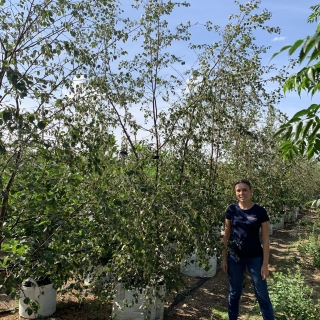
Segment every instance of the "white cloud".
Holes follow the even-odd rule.
[[[280,36],[281,37],[276,37],[271,40],[273,41],[283,41],[287,38],[286,37]]]

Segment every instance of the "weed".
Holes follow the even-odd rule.
[[[214,306],[212,310],[212,314],[211,315],[210,320],[227,320],[228,318],[228,312],[226,308],[224,307],[218,306]]]
[[[315,226],[316,228],[315,224],[314,226],[311,233],[310,233],[305,241],[300,240],[298,247],[300,254],[304,261],[311,261],[312,266],[318,269],[320,269],[320,235],[315,233]]]
[[[288,320],[295,319],[306,320],[319,319],[320,306],[319,303],[315,304],[312,298],[313,294],[313,289],[307,286],[299,269],[294,273],[288,268],[287,273],[279,272],[275,272],[269,282],[269,293],[277,319]]]
[[[303,220],[301,221],[300,221],[299,225],[304,227],[308,227],[313,226],[313,222],[311,221],[307,221]]]

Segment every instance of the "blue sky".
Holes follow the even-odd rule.
[[[272,12],[272,17],[268,25],[282,28],[280,34],[271,34],[263,33],[263,36],[257,38],[257,44],[273,47],[269,51],[263,58],[263,63],[267,64],[274,53],[287,44],[293,44],[297,39],[304,38],[308,35],[313,34],[316,25],[307,23],[307,19],[311,12],[310,6],[318,4],[317,2],[309,0],[262,0],[260,6],[260,12],[265,8]],[[191,7],[187,8],[182,7],[174,10],[168,18],[170,25],[175,27],[180,22],[185,22],[190,21],[194,25],[196,22],[203,23],[210,21],[215,25],[219,25],[222,27],[227,24],[229,15],[238,13],[238,8],[233,0],[185,0],[191,4]],[[277,107],[290,117],[294,115],[300,109],[308,107],[311,103],[311,97],[304,95],[300,99],[296,92],[288,93]],[[192,28],[192,35],[191,42],[206,43],[212,43],[220,39],[214,36],[214,32],[208,33],[204,31],[204,27],[197,25]],[[184,47],[176,54],[186,60],[186,64],[193,64],[197,58],[190,50],[186,51]],[[288,56],[286,52],[279,55],[271,61],[279,67],[285,66],[288,62]],[[144,121],[143,114],[136,114],[138,123]],[[125,7],[132,4],[133,0],[122,0]],[[132,54],[135,50],[139,50],[139,47],[131,47],[129,51]],[[24,101],[26,106],[33,105],[26,100]],[[240,0],[240,3],[245,3],[249,0]],[[317,102],[317,97],[315,96],[312,101]],[[175,46],[172,50],[176,50]]]
[[[266,8],[272,13],[272,18],[267,25],[281,27],[281,34],[268,34],[264,32],[262,37],[257,37],[257,43],[272,47],[269,51],[263,58],[263,63],[268,64],[271,57],[274,53],[279,51],[283,46],[294,43],[297,39],[304,38],[308,35],[313,33],[316,25],[307,23],[307,19],[311,12],[310,7],[318,3],[314,0],[261,0],[259,12]],[[185,0],[192,5],[187,8],[183,7],[177,8],[167,18],[171,26],[175,26],[180,22],[184,22],[191,21],[192,24],[199,23],[199,25],[192,27],[192,37],[190,42],[202,44],[205,43],[212,43],[219,40],[214,32],[208,33],[200,24],[210,20],[214,24],[222,27],[227,24],[229,15],[238,13],[238,7],[233,0]],[[308,107],[311,103],[311,98],[305,94],[300,99],[296,92],[288,93],[278,106],[280,110],[291,116],[301,109]],[[181,48],[180,52],[174,52],[186,61],[185,69],[196,61],[196,57],[192,51],[178,45],[172,49],[175,50]],[[281,67],[288,63],[288,54],[285,52],[272,59],[271,63]],[[126,8],[133,3],[133,0],[124,0],[122,5]],[[139,49],[131,46],[128,51],[132,54]],[[245,3],[249,0],[239,0],[240,3]],[[317,97],[315,95],[312,100],[316,102]]]
[[[268,64],[273,54],[281,49],[285,45],[292,44],[296,41],[314,33],[316,25],[307,23],[307,19],[311,12],[310,7],[318,2],[307,0],[261,0],[260,9],[256,12],[259,13],[265,8],[272,13],[272,19],[266,24],[275,27],[280,27],[282,33],[278,34],[270,34],[263,32],[256,40],[258,45],[270,46],[271,48],[267,54],[262,57],[262,64]],[[184,7],[176,8],[166,19],[172,27],[177,26],[180,22],[185,23],[190,21],[192,25],[199,23],[191,28],[191,43],[204,44],[211,44],[222,39],[214,32],[206,32],[205,28],[201,25],[207,21],[211,21],[213,25],[219,25],[222,29],[229,22],[228,18],[231,14],[235,14],[239,13],[238,7],[233,0],[185,0],[192,5],[187,8]],[[312,102],[310,97],[303,93],[301,99],[296,92],[288,93],[276,107],[291,117],[298,111],[309,106]],[[187,48],[187,44],[182,44],[179,42],[171,47],[174,53],[186,62],[181,71],[185,70],[196,62],[196,56],[191,50]],[[288,65],[289,58],[288,54],[284,52],[273,59],[270,63],[277,65],[279,68]],[[133,111],[135,119],[139,124],[143,125],[145,119],[142,113]],[[127,49],[130,54],[136,53],[140,47],[131,43]],[[139,13],[130,11],[124,13],[132,16],[131,17],[139,18]],[[145,132],[138,131],[138,139],[145,138]],[[120,134],[120,130],[118,127],[114,132],[119,139]],[[125,7],[133,2],[131,0],[128,2],[124,2]],[[245,3],[249,0],[239,0],[240,3]],[[316,96],[312,98],[316,102]],[[299,67],[294,70],[299,70]]]
[[[272,18],[268,24],[272,26],[276,26],[280,27],[281,31],[280,35],[264,33],[263,38],[257,38],[257,43],[272,47],[269,52],[263,59],[263,63],[268,63],[272,55],[286,45],[292,44],[298,39],[304,38],[308,35],[314,34],[316,24],[307,23],[307,19],[311,12],[310,7],[319,3],[318,2],[309,0],[262,0],[260,6],[260,12],[264,8],[268,9],[272,14]],[[176,17],[175,12],[171,18],[176,22],[180,19],[181,21],[204,22],[210,20],[215,25],[224,26],[228,21],[228,16],[232,13],[238,13],[237,5],[232,0],[188,0],[192,8],[180,9]],[[286,113],[290,116],[294,115],[298,110],[308,107],[312,101],[316,101],[316,96],[311,100],[310,96],[303,94],[301,100],[295,92],[287,94],[278,107],[281,111]],[[272,59],[271,63],[275,64],[280,67],[286,65],[288,61],[288,54],[285,52]],[[194,36],[192,40],[196,39],[201,43],[209,42],[204,32],[199,32],[194,28]],[[240,3],[248,2],[240,0]]]

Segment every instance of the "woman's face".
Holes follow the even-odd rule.
[[[247,184],[243,183],[240,183],[236,185],[235,188],[236,197],[238,198],[239,202],[247,202],[251,200],[252,191]]]

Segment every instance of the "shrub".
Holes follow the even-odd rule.
[[[287,320],[304,320],[319,319],[320,306],[319,303],[315,304],[312,298],[313,294],[313,289],[306,284],[302,275],[299,269],[294,273],[288,269],[287,273],[279,272],[274,273],[272,278],[269,281],[269,292],[270,296],[276,316],[276,319]]]
[[[303,259],[303,261],[311,261],[312,266],[318,269],[320,269],[320,235],[318,234],[317,233],[315,229],[316,225],[314,225],[312,231],[309,235],[305,241],[300,241],[299,246],[298,244],[298,249]]]

